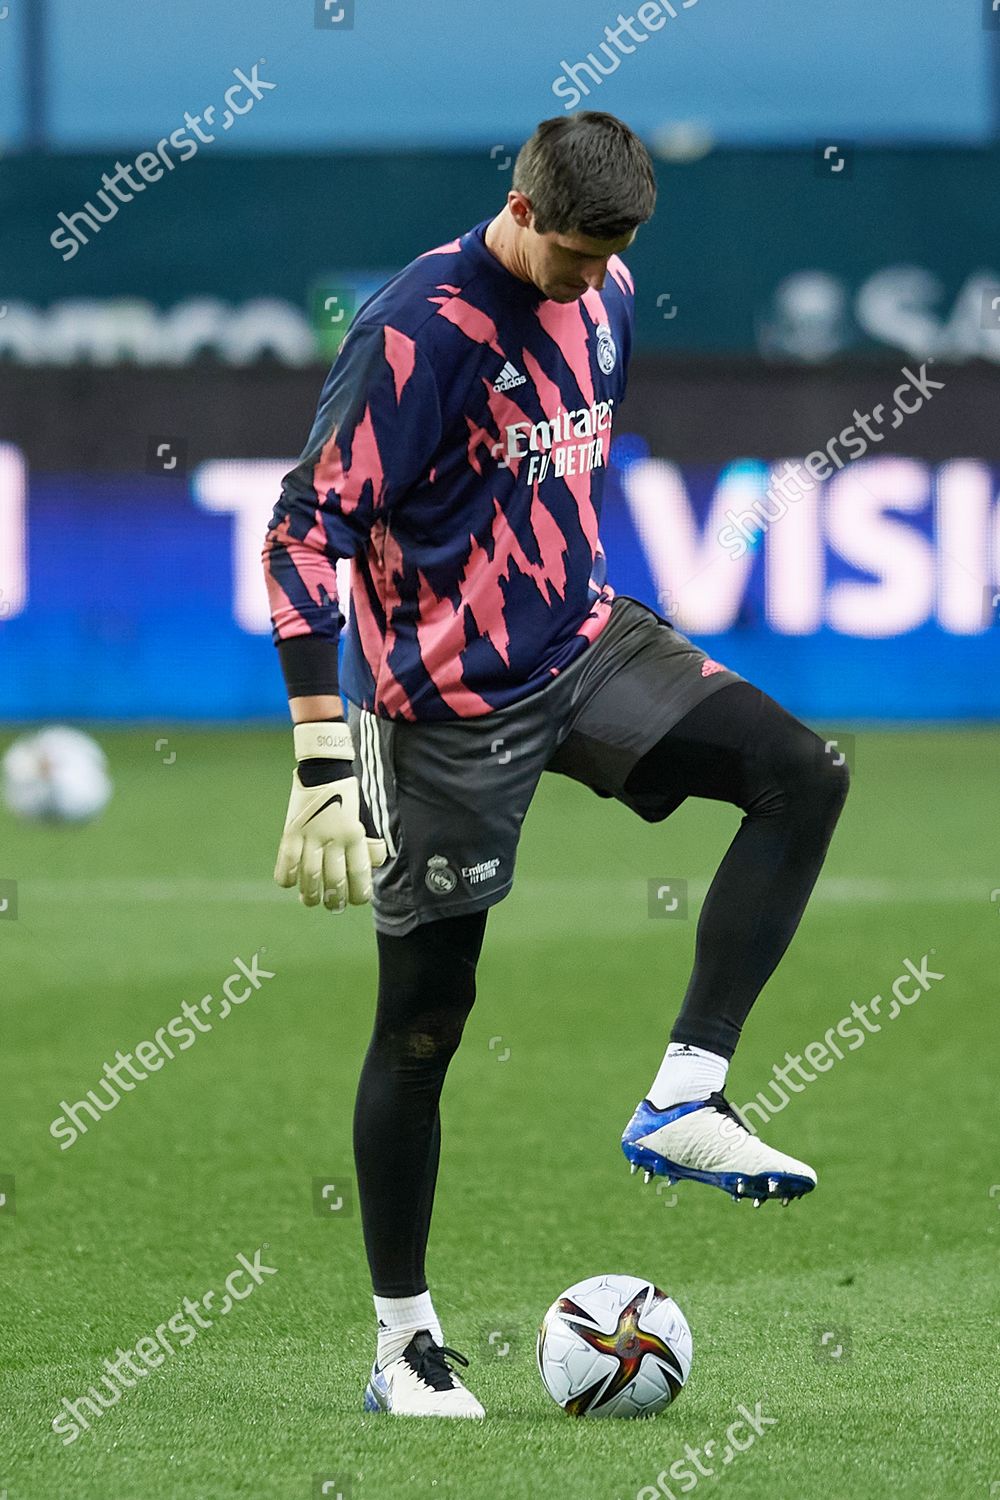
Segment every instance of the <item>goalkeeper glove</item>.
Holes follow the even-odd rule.
[[[323,903],[329,910],[343,911],[348,903],[360,905],[370,901],[372,893],[371,869],[383,864],[387,855],[385,842],[376,836],[371,814],[353,771],[354,751],[349,727],[341,720],[296,724],[293,731],[297,765],[293,775],[289,805],[274,874],[275,881],[284,888],[299,887],[299,899],[309,907]]]

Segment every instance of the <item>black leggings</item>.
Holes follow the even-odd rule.
[[[671,1038],[731,1057],[747,1014],[790,943],[817,878],[847,792],[848,769],[825,751],[821,740],[757,688],[739,682],[717,691],[687,714],[632,770],[625,791],[638,799],[653,794],[677,808],[689,795],[733,803],[746,814],[707,894],[699,919],[693,972]],[[486,925],[486,910],[422,925],[403,938],[378,935],[379,987],[374,1032],[361,1074],[355,1112],[355,1156],[366,1246],[376,1294],[411,1297],[425,1290],[424,1260],[440,1151],[439,1100],[444,1078],[475,999],[475,973]]]
[[[487,911],[422,924],[404,938],[378,934],[379,984],[374,1030],[359,1081],[354,1120],[354,1147],[365,1242],[376,1294],[389,1297],[410,1296],[426,1290],[424,1260],[440,1152],[439,1100],[447,1067],[458,1046],[475,994],[475,973],[485,931]]]

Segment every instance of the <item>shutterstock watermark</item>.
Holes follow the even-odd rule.
[[[186,1296],[176,1312],[155,1327],[155,1335],[144,1336],[128,1349],[116,1348],[114,1356],[103,1360],[104,1374],[99,1377],[103,1390],[92,1384],[86,1393],[73,1399],[64,1396],[51,1423],[52,1430],[67,1447],[92,1428],[85,1411],[94,1419],[99,1419],[142,1379],[178,1352],[168,1332],[182,1349],[193,1342],[200,1332],[213,1326],[213,1318],[201,1316],[214,1304],[215,1292],[210,1290],[196,1300]],[[225,1294],[218,1310],[219,1316],[226,1316],[236,1303],[245,1301],[267,1277],[277,1274],[277,1269],[263,1263],[262,1255],[265,1245],[255,1250],[252,1261],[241,1253],[236,1256],[238,1266],[225,1279]],[[244,1290],[237,1290],[237,1282],[243,1280]]]
[[[829,478],[834,469],[839,470],[864,456],[872,444],[883,441],[885,434],[873,430],[871,424],[882,425],[886,406],[880,402],[870,414],[853,410],[854,422],[830,439],[825,449],[813,449],[801,463],[796,460],[785,461],[781,471],[773,475],[763,497],[752,502],[749,508],[737,514],[730,508],[726,513],[727,525],[719,529],[718,540],[734,561],[744,557],[775,522],[783,518],[792,504],[817,489],[819,483]],[[901,373],[908,378],[893,391],[892,429],[899,428],[905,416],[915,415],[946,383],[932,380],[925,371],[929,360],[922,363],[918,374],[903,366]],[[907,405],[902,396],[911,389],[915,395],[915,403]]]
[[[746,1453],[763,1434],[768,1426],[777,1424],[778,1418],[764,1415],[761,1401],[756,1401],[753,1412],[742,1403],[735,1407],[740,1416],[726,1428],[722,1450],[718,1453],[719,1443],[712,1438],[701,1447],[684,1444],[684,1458],[675,1460],[668,1469],[662,1470],[654,1483],[643,1487],[636,1493],[635,1500],[679,1500],[671,1484],[677,1484],[680,1494],[690,1494],[701,1478],[717,1476],[721,1468],[728,1467],[739,1454]],[[703,1459],[715,1459],[712,1463],[705,1463]]]
[[[580,74],[586,74],[595,88],[620,67],[623,57],[636,53],[637,47],[649,39],[650,34],[661,30],[669,19],[677,19],[678,10],[666,0],[647,0],[634,15],[626,16],[619,12],[616,26],[606,25],[604,29],[605,41],[582,62],[571,64],[564,59],[559,63],[563,71],[551,85],[553,93],[564,101],[565,110],[573,110],[592,91]],[[699,0],[679,0],[681,10],[691,9]]]
[[[157,142],[155,149],[140,152],[131,163],[115,162],[115,173],[102,173],[102,188],[94,195],[106,212],[101,212],[94,200],[88,200],[83,208],[69,215],[61,211],[57,216],[61,225],[50,235],[49,244],[61,252],[64,263],[72,260],[89,240],[81,224],[93,235],[117,216],[121,205],[129,203],[150,184],[159,181],[163,174],[196,155],[201,145],[214,142],[216,135],[200,127],[215,123],[215,105],[209,105],[198,116],[185,111],[183,124]],[[229,87],[224,94],[224,113],[221,128],[227,132],[238,118],[249,113],[266,92],[278,86],[260,77],[259,69],[267,63],[262,58],[252,68],[249,75],[239,68],[232,70],[237,82]],[[178,155],[175,163],[170,149]]]
[[[786,1053],[784,1063],[772,1067],[774,1082],[767,1087],[774,1092],[774,1103],[761,1089],[752,1101],[741,1106],[740,1113],[749,1119],[751,1113],[758,1116],[762,1125],[785,1108],[790,1101],[790,1094],[799,1094],[822,1073],[827,1072],[849,1052],[859,1050],[870,1036],[882,1031],[882,1023],[874,1018],[882,1014],[883,996],[877,993],[868,1003],[851,1002],[850,1013],[825,1031],[823,1040],[810,1042],[801,1054]],[[936,950],[932,950],[917,963],[909,959],[903,960],[903,972],[892,981],[889,1008],[882,1019],[891,1023],[945,977],[944,973],[931,968],[930,961]],[[727,1118],[720,1126],[721,1132],[738,1128]],[[840,1047],[839,1042],[847,1043],[846,1052]]]
[[[182,1003],[181,1012],[155,1031],[153,1041],[139,1041],[130,1052],[117,1051],[114,1062],[103,1064],[102,1098],[96,1089],[88,1090],[86,1097],[72,1104],[60,1101],[61,1113],[49,1126],[50,1135],[60,1141],[60,1150],[68,1150],[89,1128],[79,1116],[84,1111],[95,1124],[119,1103],[124,1093],[130,1093],[153,1072],[157,1072],[176,1055],[166,1037],[177,1043],[177,1051],[182,1052],[193,1046],[199,1035],[213,1030],[212,1023],[203,1019],[217,1002],[207,993],[196,1008],[189,1000]],[[241,958],[233,958],[235,970],[222,984],[222,999],[217,1020],[224,1021],[235,1007],[242,1004],[275,974],[259,964],[261,949],[254,953],[248,966]],[[134,1082],[122,1077],[122,1069]]]

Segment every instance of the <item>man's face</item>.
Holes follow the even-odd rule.
[[[589,289],[602,290],[606,276],[609,257],[624,251],[635,239],[635,230],[612,240],[598,240],[576,233],[563,234],[553,231],[540,235],[530,221],[523,231],[525,267],[534,283],[548,299],[561,303],[574,302]]]

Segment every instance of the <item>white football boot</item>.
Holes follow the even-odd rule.
[[[659,1112],[645,1099],[637,1108],[622,1137],[622,1148],[634,1174],[641,1167],[647,1184],[654,1176],[675,1180],[688,1179],[714,1185],[731,1194],[735,1201],[751,1198],[755,1207],[772,1198],[780,1198],[784,1204],[813,1190],[818,1178],[810,1166],[774,1149],[753,1134],[737,1110],[718,1091],[705,1100],[680,1103]]]
[[[382,1412],[400,1416],[463,1418],[482,1419],[485,1415],[483,1407],[456,1375],[452,1367],[453,1361],[467,1368],[469,1361],[455,1350],[436,1344],[428,1331],[417,1332],[399,1356],[382,1367],[375,1363],[364,1396],[364,1409],[369,1412]]]

